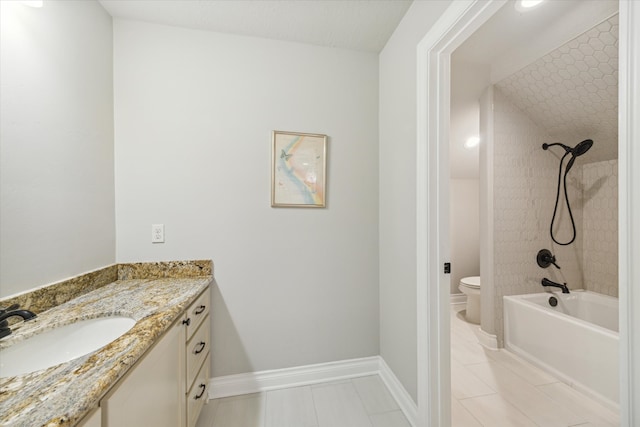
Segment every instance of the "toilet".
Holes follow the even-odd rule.
[[[480,324],[480,276],[464,277],[460,281],[459,290],[466,295],[467,299],[466,306],[466,320],[471,323]]]

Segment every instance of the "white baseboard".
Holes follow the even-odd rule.
[[[417,427],[417,404],[402,385],[396,376],[386,363],[382,357],[379,358],[380,366],[380,376],[383,381],[398,404],[400,408],[411,425],[413,427]]]
[[[371,375],[379,375],[385,384],[412,426],[416,427],[417,413],[417,405],[384,360],[379,356],[370,357],[288,368],[216,377],[210,378],[208,398],[212,399],[261,392],[278,389],[312,384]]]
[[[462,304],[466,303],[467,298],[465,294],[463,293],[459,293],[457,294],[451,294],[450,297],[450,304]]]
[[[370,357],[288,368],[216,377],[210,379],[209,397],[212,399],[271,390],[357,377],[375,374],[379,374],[379,356]]]
[[[490,334],[479,328],[476,334],[478,338],[480,344],[484,347],[491,350],[497,350],[500,348],[498,342],[497,335]]]

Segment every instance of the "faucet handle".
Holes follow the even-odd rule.
[[[18,304],[13,304],[7,308],[1,307],[0,308],[0,314],[10,311],[12,311],[17,309],[21,306]]]
[[[554,255],[547,249],[543,249],[538,252],[536,258],[537,264],[542,268],[546,268],[553,264],[556,268],[561,269],[559,265],[556,263],[556,259]]]

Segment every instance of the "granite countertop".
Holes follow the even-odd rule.
[[[82,320],[107,316],[127,316],[136,320],[136,324],[126,333],[108,345],[90,354],[50,368],[13,377],[0,378],[0,426],[73,426],[98,405],[100,400],[109,390],[208,286],[212,283],[211,266],[202,275],[191,277],[178,277],[182,274],[166,274],[168,262],[163,264],[164,273],[134,274],[144,264],[130,265],[119,272],[120,280],[106,284],[39,313],[36,319],[16,325],[13,334],[0,341],[0,348],[9,346],[39,332]]]

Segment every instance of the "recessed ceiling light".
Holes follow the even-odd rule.
[[[542,3],[545,0],[520,0],[516,2],[515,6],[518,11],[523,12],[531,10]]]
[[[473,137],[470,137],[465,141],[464,146],[467,149],[472,149],[477,146],[479,145],[480,139],[480,138],[476,136],[471,136]]]

